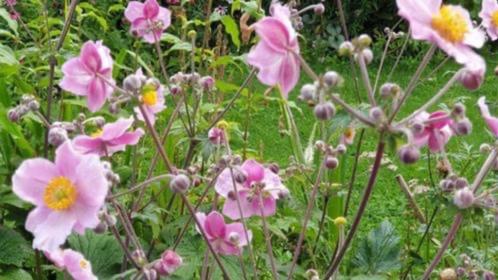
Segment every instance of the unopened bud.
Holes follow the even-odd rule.
[[[316,89],[315,85],[311,84],[305,84],[301,89],[299,98],[304,101],[307,101],[315,99],[316,93]]]
[[[494,273],[490,271],[485,271],[483,274],[483,280],[496,280],[496,277]]]
[[[339,74],[337,72],[333,71],[329,71],[325,73],[323,77],[323,80],[326,85],[330,87],[334,87],[340,84],[341,78]]]
[[[197,34],[195,30],[190,30],[187,35],[187,36],[191,39],[195,38]]]
[[[440,187],[443,192],[450,192],[454,190],[455,188],[455,182],[453,180],[445,179],[440,181]]]
[[[337,153],[341,154],[340,155],[344,154],[347,150],[347,149],[346,145],[342,144],[339,144],[336,148]]]
[[[468,135],[471,133],[472,129],[472,124],[468,118],[463,118],[454,124],[454,129],[457,135]]]
[[[468,208],[473,205],[474,201],[474,195],[472,191],[467,187],[464,188],[456,191],[454,195],[454,199],[453,200],[455,205],[461,209],[465,209]]]
[[[157,280],[158,278],[157,271],[154,269],[148,268],[144,268],[142,269],[143,273],[143,279],[146,280]]]
[[[450,268],[447,268],[442,271],[441,271],[440,275],[440,279],[443,280],[457,280],[457,275],[454,269]]]
[[[184,73],[183,72],[179,72],[170,77],[170,82],[173,84],[180,84],[186,81],[186,78]]]
[[[399,151],[398,152],[398,156],[400,160],[404,163],[408,164],[412,164],[416,162],[420,157],[420,152],[419,148],[413,145],[406,145],[402,147],[401,147]]]
[[[465,114],[466,108],[464,107],[466,106],[461,103],[456,103],[453,108],[453,109],[452,113],[456,116],[464,116]]]
[[[67,131],[64,129],[60,127],[51,127],[48,134],[48,142],[55,147],[57,147],[63,143],[68,139]]]
[[[357,38],[357,42],[358,42],[360,48],[365,48],[370,46],[372,42],[372,38],[368,35],[366,34],[362,34]]]
[[[108,227],[106,223],[102,222],[100,222],[93,230],[95,233],[100,234],[105,233],[107,231]]]
[[[378,123],[382,121],[384,117],[384,113],[381,108],[376,106],[377,107],[372,107],[369,112],[369,116],[376,122]]]
[[[380,94],[382,98],[390,98],[398,96],[401,91],[401,89],[399,86],[399,85],[392,83],[386,83],[382,85],[380,89]]]
[[[322,103],[315,106],[314,112],[317,119],[322,120],[329,120],[335,115],[336,111],[335,106],[330,102],[325,102],[327,103]]]
[[[315,5],[313,11],[314,9],[315,14],[320,15],[321,15],[325,12],[325,8],[323,4],[321,3]]]
[[[456,179],[454,184],[455,184],[456,189],[462,189],[469,186],[468,182],[465,178],[461,177]]]
[[[490,152],[491,150],[491,146],[489,144],[485,143],[483,144],[481,144],[480,149],[480,153],[486,154]]]
[[[244,171],[240,170],[234,170],[234,178],[237,183],[242,184],[247,180],[247,177]]]
[[[355,58],[357,62],[359,62],[359,58],[362,57],[364,62],[366,65],[370,64],[373,60],[373,54],[372,50],[367,48],[361,51],[361,55],[355,54]]]
[[[21,117],[16,108],[13,108],[9,110],[7,114],[9,120],[13,122],[18,122],[20,118]]]
[[[189,178],[186,175],[182,174],[178,174],[180,175],[176,175],[171,181],[170,184],[170,188],[175,192],[181,193],[185,193],[188,189],[190,186],[191,182]]]
[[[27,105],[31,111],[38,111],[40,109],[40,105],[38,101],[34,100],[31,100]]]
[[[200,77],[199,84],[203,89],[207,91],[211,91],[213,89],[215,81],[214,80],[211,76],[205,76],[201,78]]]
[[[132,92],[136,92],[140,90],[142,86],[142,82],[140,78],[137,75],[133,74],[126,77],[123,82],[123,88],[128,91]]]
[[[325,160],[325,166],[329,169],[336,169],[339,164],[339,162],[337,158],[332,156],[327,156]]]
[[[170,93],[173,95],[178,95],[182,93],[183,91],[181,86],[173,85],[171,85],[170,88]]]
[[[273,163],[272,163],[268,165],[268,169],[274,173],[274,174],[278,174],[280,169],[278,165],[279,164]]]
[[[349,41],[345,41],[339,46],[339,50],[338,51],[340,56],[349,56],[353,55],[354,51],[354,47],[352,43]]]

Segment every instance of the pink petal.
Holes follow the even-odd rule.
[[[279,82],[282,88],[282,92],[285,98],[287,98],[289,92],[294,88],[297,83],[299,79],[300,73],[300,62],[298,58],[294,54],[288,53],[285,59],[283,59],[281,67],[280,74]]]
[[[225,198],[227,198],[228,194],[230,191],[234,191],[233,182],[234,182],[232,178],[230,169],[229,168],[225,168],[220,174],[217,179],[214,186],[217,193],[221,196]],[[243,188],[239,183],[237,186],[237,190],[241,189]]]
[[[253,209],[252,212],[257,216],[265,216],[265,217],[274,215],[276,211],[276,201],[273,197],[269,196],[270,197],[263,197],[263,203],[262,205],[259,197],[254,197],[251,205]]]
[[[59,84],[61,88],[76,95],[87,95],[88,90],[88,86],[94,74],[89,73],[86,68],[81,62],[79,58],[72,58],[62,65],[63,78]]]
[[[144,17],[148,19],[155,19],[159,13],[159,5],[156,0],[148,0],[144,2],[144,7],[143,9]]]
[[[41,250],[50,252],[58,249],[64,243],[71,232],[74,224],[75,224],[75,217],[67,212],[51,212],[45,220],[41,223],[34,227],[34,231],[32,231],[33,235],[34,233],[33,248]]]
[[[159,12],[157,19],[162,21],[163,28],[165,29],[169,27],[171,23],[171,11],[166,8],[160,7]]]
[[[214,237],[210,235],[210,234],[206,232],[205,227],[207,216],[204,214],[206,213],[198,212],[195,215],[201,226],[201,228],[206,234],[208,239],[210,240],[214,238]],[[196,223],[196,229],[200,234],[201,232],[201,231]]]
[[[28,215],[26,220],[25,227],[27,231],[34,232],[37,226],[43,223],[53,211],[44,206],[38,206],[33,209]]]
[[[265,186],[264,190],[269,192],[272,196],[275,199],[279,199],[282,192],[286,193],[288,192],[287,188],[283,185],[279,176],[267,168],[265,168],[265,173],[264,178],[262,182]]]
[[[87,67],[88,71],[94,73],[98,72],[101,69],[102,65],[102,61],[99,52],[95,43],[91,41],[87,41],[82,47],[80,56],[80,60],[82,64],[86,67]]]
[[[486,99],[483,95],[478,101],[478,105],[480,109],[481,113],[481,114],[485,120],[489,128],[496,137],[498,137],[498,118],[494,117],[490,114],[489,109],[486,103]]]
[[[63,261],[66,269],[72,277],[73,279],[80,280],[97,280],[97,278],[92,272],[91,264],[87,261],[81,253],[69,249],[65,249],[63,255]]]
[[[148,106],[144,106],[144,111],[149,122],[153,125],[155,124],[156,118],[154,112],[151,112],[150,107]],[[134,110],[137,115],[137,118],[140,120],[145,122],[145,119],[140,109],[141,108],[135,107]]]
[[[76,177],[76,167],[84,160],[84,156],[73,149],[71,141],[66,141],[61,145],[57,148],[55,158],[55,165],[58,170],[60,175],[72,180]]]
[[[246,172],[247,176],[246,183],[246,185],[249,185],[254,182],[259,182],[263,180],[265,172],[264,167],[256,161],[254,160],[247,160],[242,164],[241,169]]]
[[[112,123],[108,123],[104,125],[103,130],[102,139],[105,141],[109,141],[121,136],[131,127],[134,121],[131,117],[126,119],[124,118],[120,118],[116,121]]]
[[[58,171],[54,164],[46,159],[38,158],[34,159],[25,160],[19,167],[14,174],[12,178],[13,191],[18,197],[35,205],[39,206],[44,204],[43,199],[44,191],[47,185],[51,180],[59,175]]]
[[[224,238],[226,233],[226,229],[224,219],[222,215],[216,211],[212,211],[206,218],[205,225],[205,231],[211,236],[215,238]]]
[[[256,33],[261,37],[261,40],[265,42],[274,51],[280,53],[286,53],[291,41],[289,31],[283,23],[278,19],[270,17],[266,17],[254,24]]]
[[[144,17],[144,13],[143,12],[144,8],[144,4],[140,2],[136,1],[130,1],[124,13],[126,18],[129,22],[133,22],[139,19]]]
[[[107,96],[107,91],[106,93],[107,88],[105,82],[100,78],[96,78],[92,79],[89,85],[88,92],[88,96],[87,105],[89,109],[91,112],[95,112],[99,110],[104,104],[106,100]]]
[[[240,249],[239,247],[226,240],[218,240],[215,244],[214,242],[215,251],[222,255],[239,255],[241,250]]]
[[[249,229],[247,232],[247,236],[250,240],[247,240],[245,231],[242,223],[232,223],[226,225],[226,229],[227,235],[228,237],[231,233],[235,233],[239,235],[239,246],[245,246],[249,244],[250,241],[251,243],[252,237],[252,233]]]
[[[242,216],[241,214],[236,199],[227,198],[223,206],[222,213],[226,216],[233,220],[240,219],[242,217],[246,218],[259,214],[254,212],[254,208],[251,201],[248,198],[249,194],[247,190],[243,190],[238,192],[239,201],[242,212]],[[259,207],[257,210],[259,213]]]
[[[105,176],[105,172],[99,159],[98,156],[92,155],[85,155],[84,158],[79,165],[72,167],[76,170],[76,175],[74,184],[77,186],[78,190],[77,202],[85,205],[89,207],[101,207],[103,204],[108,191],[108,183]],[[89,213],[91,216],[93,213]]]
[[[417,21],[422,23],[429,24],[431,21],[434,14],[438,13],[441,5],[441,0],[398,0],[396,1],[398,8],[398,14],[403,17],[409,21],[411,26],[413,21]]]
[[[139,142],[140,138],[144,135],[144,131],[140,128],[139,128],[133,132],[127,132],[125,133],[121,136],[109,141],[109,145],[115,146],[116,145],[135,145]]]
[[[105,156],[104,146],[105,148],[105,146],[103,142],[100,138],[95,138],[85,135],[78,135],[72,141],[75,149],[79,152],[83,153],[84,154],[89,154],[91,153],[103,156]]]
[[[144,41],[151,44],[155,43],[156,41],[160,41],[163,33],[161,30],[153,30],[155,31],[145,33],[143,36]]]

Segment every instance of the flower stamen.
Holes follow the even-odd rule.
[[[66,210],[72,206],[76,201],[77,193],[76,188],[73,184],[68,178],[61,176],[53,178],[46,187],[44,192],[43,199],[47,207],[53,210],[57,211],[61,211]]]
[[[448,41],[452,43],[461,43],[464,39],[465,35],[469,30],[468,25],[464,17],[461,12],[452,7],[447,5],[443,5],[440,10],[439,13],[433,16],[431,23],[432,27],[437,31],[439,35]]]

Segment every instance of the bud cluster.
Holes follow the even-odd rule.
[[[209,76],[201,76],[198,72],[191,73],[187,73],[179,72],[170,77],[170,91],[172,95],[178,95],[184,92],[185,86],[190,85],[190,86],[198,88],[203,91],[208,92],[215,90],[215,81],[213,77],[208,75]]]
[[[315,143],[315,148],[320,152],[324,154],[325,154],[324,164],[326,168],[331,169],[336,169],[339,165],[339,163],[338,156],[343,155],[346,151],[346,147],[344,144],[340,144],[336,147],[334,148],[333,146],[326,143],[320,140]]]
[[[454,120],[454,121],[451,127],[455,134],[458,135],[468,135],[471,133],[472,129],[472,124],[471,122],[466,115],[466,110],[465,106],[461,103],[456,103],[453,107],[452,112],[451,110],[451,115]]]
[[[30,112],[34,112],[38,111],[40,107],[39,103],[35,98],[34,96],[30,95],[23,95],[21,99],[20,104],[10,109],[7,114],[10,121],[14,122],[18,122],[21,118]]]
[[[363,34],[355,38],[351,41],[346,41],[341,44],[338,51],[340,56],[352,56],[358,63],[362,58],[364,63],[368,65],[372,62],[373,58],[373,53],[370,47],[372,43],[372,39],[368,34]]]

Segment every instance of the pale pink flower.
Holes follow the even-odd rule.
[[[63,250],[59,248],[54,251],[50,252],[45,252],[45,255],[58,267],[67,271],[71,277],[75,280],[97,280],[98,278],[93,274],[91,264],[86,260],[82,254],[71,249],[65,249]]]
[[[478,16],[482,19],[482,24],[486,29],[488,35],[493,41],[498,39],[498,4],[496,0],[482,0],[482,8]]]
[[[480,109],[482,115],[489,128],[496,137],[498,137],[498,118],[491,115],[489,111],[489,109],[486,103],[486,97],[482,96],[483,97],[480,97],[478,101],[478,105]]]
[[[105,176],[105,171],[97,155],[83,155],[75,151],[69,140],[57,148],[55,155],[55,163],[42,158],[38,158],[26,160],[21,164],[12,177],[13,192],[23,200],[35,205],[34,209],[28,215],[25,226],[34,236],[33,247],[42,250],[52,252],[65,242],[69,234],[73,231],[83,235],[86,228],[95,228],[99,223],[98,213],[103,205],[108,189],[108,183]]]
[[[95,132],[90,136],[86,135],[82,135],[76,136],[73,140],[73,142],[75,149],[85,154],[93,153],[102,156],[109,156],[118,151],[124,151],[127,145],[136,145],[140,139],[144,132],[141,128],[139,128],[132,132],[128,131],[133,123],[133,118],[123,119],[125,118],[121,118],[116,121],[117,122],[105,124],[102,129]]]
[[[215,184],[215,190],[221,196],[226,198],[222,211],[224,215],[232,219],[238,219],[242,217],[238,207],[233,182],[235,181],[238,193],[239,200],[242,210],[243,217],[260,216],[270,216],[274,214],[276,210],[276,201],[283,196],[287,196],[289,192],[287,188],[282,184],[280,177],[268,168],[266,168],[254,160],[247,160],[238,168],[233,168],[234,178],[232,179],[231,171],[228,167],[219,175]],[[260,195],[263,203],[261,203]]]
[[[456,61],[461,64],[467,64],[471,62],[478,56],[471,48],[480,48],[483,46],[485,39],[483,32],[478,28],[474,27],[469,14],[463,7],[456,5],[442,5],[442,0],[397,0],[397,5],[399,9],[399,15],[409,21],[410,25],[411,34],[414,39],[428,41],[435,44],[449,55],[455,58]]]
[[[271,86],[279,85],[285,98],[287,98],[288,94],[295,86],[299,80],[300,72],[299,46],[297,34],[292,25],[290,18],[290,9],[286,6],[282,6],[279,2],[271,6],[270,10],[271,16],[264,17],[253,25],[256,32],[260,38],[259,43],[248,53],[247,62],[259,70],[258,77],[261,83]]]
[[[154,82],[146,84],[142,87],[141,91],[140,102],[142,103],[146,116],[153,126],[155,122],[156,118],[156,114],[162,111],[166,108],[164,94],[164,87],[158,83]],[[139,107],[135,107],[134,110],[139,120],[144,121],[145,120]],[[141,69],[138,69],[135,74],[140,79],[145,79]]]
[[[138,36],[143,38],[147,43],[154,43],[160,40],[163,32],[171,23],[171,12],[167,9],[160,6],[159,5],[156,0],[148,0],[143,3],[136,1],[130,1],[125,11],[125,16],[131,24],[131,31]]]
[[[183,261],[181,257],[174,251],[170,250],[166,250],[161,256],[161,259],[160,259],[154,263],[154,268],[158,273],[160,275],[167,276],[172,274],[182,265]]]
[[[209,242],[217,253],[224,255],[239,255],[242,251],[242,247],[248,245],[252,238],[252,233],[249,229],[247,232],[248,241],[246,238],[246,234],[242,223],[236,223],[226,224],[222,215],[216,211],[212,211],[208,216],[201,212],[196,213],[196,216],[200,223],[202,229],[205,233]],[[200,232],[199,228],[195,228]]]
[[[426,112],[421,112],[418,116],[414,118],[414,121],[422,123],[425,127],[418,133],[414,133],[413,138],[413,144],[419,147],[422,147],[427,145],[432,152],[438,152],[442,151],[444,147],[449,140],[453,134],[451,127],[453,121],[450,116],[446,113],[442,111],[437,111],[430,114]]]
[[[90,111],[94,112],[100,109],[104,104],[106,100],[113,92],[113,88],[111,84],[115,84],[112,75],[113,62],[109,49],[102,44],[102,41],[93,42],[88,40],[82,47],[80,56],[70,59],[62,65],[63,78],[59,84],[61,88],[76,95],[87,97],[87,105]]]

